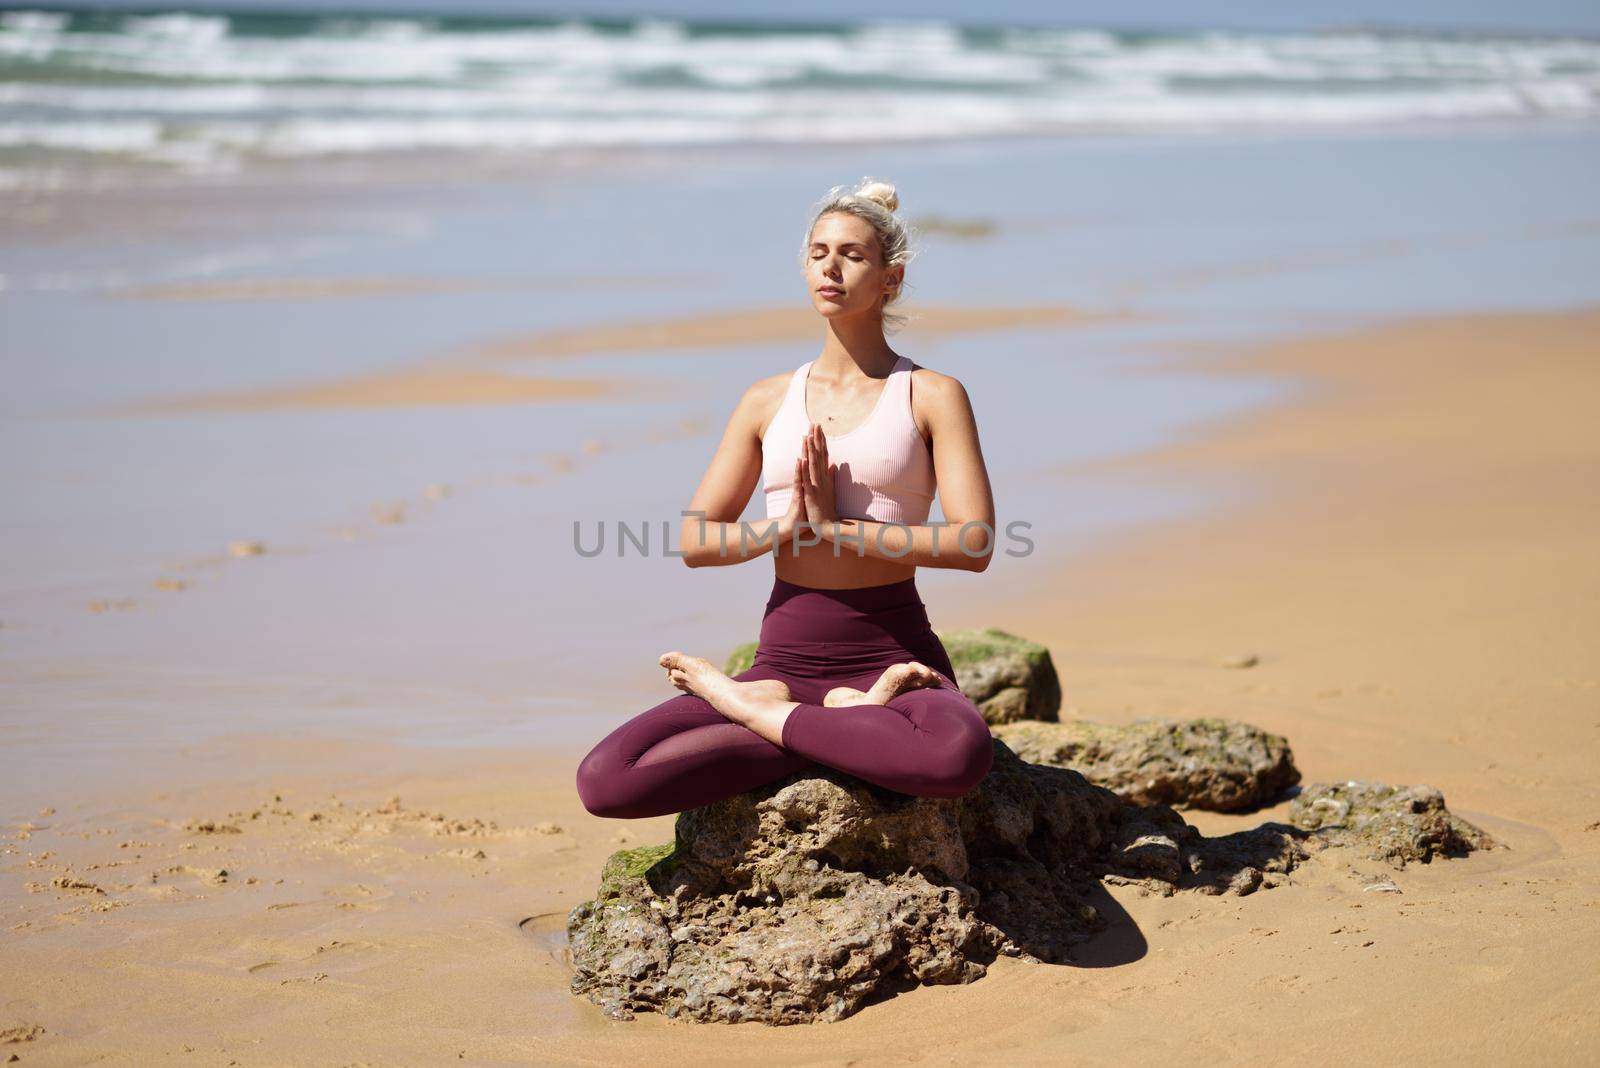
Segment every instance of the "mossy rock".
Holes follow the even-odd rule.
[[[1504,847],[1484,831],[1449,811],[1440,790],[1427,784],[1399,785],[1372,781],[1350,780],[1342,782],[1309,784],[1291,802],[1289,820],[1296,827],[1309,832],[1323,844],[1358,848],[1368,857],[1403,869],[1408,862],[1430,863],[1436,857],[1459,857],[1476,850],[1488,850]]]
[[[759,641],[750,641],[737,646],[729,655],[723,667],[723,672],[731,677],[749,669],[753,666],[757,649],[759,645]]]
[[[962,692],[982,710],[986,721],[992,725],[1024,720],[1057,721],[1062,700],[1060,680],[1048,649],[1041,644],[994,627],[937,633],[949,656]]]
[[[1058,723],[1019,722],[997,725],[993,733],[1027,761],[1075,770],[1134,804],[1160,804],[1228,812],[1245,811],[1273,803],[1301,779],[1287,739],[1244,723],[1209,716],[1189,720],[1143,719],[1121,726],[1075,720]]]
[[[634,892],[643,888],[636,884],[647,884],[671,874],[676,847],[676,841],[661,844],[617,851],[608,857],[601,870],[599,898],[607,899]]]
[[[1099,877],[1162,893],[1243,894],[1280,883],[1305,855],[1288,829],[1273,825],[1208,840],[1167,806],[1132,807],[1074,771],[1026,763],[998,739],[991,739],[994,760],[983,782],[958,799],[901,794],[820,765],[678,815],[673,843],[616,852],[605,863],[600,893],[574,907],[567,918],[573,993],[587,997],[615,1020],[643,1011],[702,1021],[792,1024],[839,1020],[885,997],[920,986],[973,983],[1001,954],[1029,962],[1072,963],[1076,948],[1108,926],[1095,899]]]

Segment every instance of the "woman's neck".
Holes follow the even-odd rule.
[[[847,378],[855,374],[878,379],[886,376],[899,358],[884,337],[881,318],[864,316],[828,320],[822,351],[816,362],[826,374]]]

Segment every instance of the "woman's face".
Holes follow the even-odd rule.
[[[876,315],[885,296],[896,291],[903,277],[904,267],[885,268],[876,231],[866,220],[848,213],[834,211],[818,219],[810,235],[805,273],[813,305],[819,313],[828,318],[866,314]]]

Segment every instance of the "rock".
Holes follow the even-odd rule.
[[[1026,763],[998,740],[991,772],[970,794],[958,799],[918,798],[883,789],[822,767],[679,815],[673,843],[617,852],[605,863],[598,894],[569,912],[568,937],[575,974],[571,986],[620,1020],[644,1010],[708,1021],[782,1024],[841,1019],[878,997],[924,984],[967,983],[981,977],[998,954],[1059,964],[1106,922],[1086,900],[1101,876],[1158,888],[1247,893],[1263,882],[1267,871],[1287,871],[1299,857],[1292,828],[1208,841],[1165,806],[1135,808],[1071,770]]]
[[[1289,818],[1295,826],[1310,833],[1313,844],[1320,847],[1339,846],[1360,849],[1366,857],[1402,868],[1410,861],[1430,862],[1436,856],[1462,856],[1475,849],[1496,849],[1502,846],[1484,831],[1448,812],[1441,792],[1428,785],[1405,786],[1352,780],[1346,782],[1313,784],[1303,788],[1291,803]]]
[[[994,627],[938,633],[955,671],[955,680],[963,693],[981,709],[989,724],[1007,723],[1024,719],[1052,721],[1058,719],[1062,696],[1059,679],[1047,648]],[[722,670],[731,677],[753,666],[759,642],[747,642],[733,649]]]
[[[759,645],[759,641],[750,641],[737,646],[729,655],[722,668],[723,672],[731,677],[749,669],[753,666],[755,655]]]
[[[1059,678],[1047,647],[993,627],[978,630],[963,630],[938,634],[956,672],[956,680],[963,693],[982,709],[986,721],[993,725],[1023,720],[1056,721],[1063,697]]]
[[[1240,722],[1208,717],[1191,720],[1142,719],[1121,727],[1078,721],[1055,723],[1018,722],[995,726],[993,732],[1026,761],[1073,769],[1133,804],[1161,804],[1229,812],[1253,809],[1269,803],[1301,779],[1286,739]]]
[[[1227,656],[1219,660],[1219,666],[1231,669],[1246,669],[1256,666],[1259,662],[1258,656],[1247,653]]]
[[[1114,848],[1098,868],[1108,882],[1120,884],[1134,883],[1167,897],[1182,889],[1212,895],[1231,893],[1240,896],[1284,883],[1288,874],[1311,854],[1302,844],[1306,834],[1293,826],[1274,822],[1219,837],[1207,838],[1166,805],[1129,805],[1124,807]]]

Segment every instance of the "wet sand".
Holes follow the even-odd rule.
[[[404,408],[648,397],[654,395],[657,387],[608,380],[509,374],[494,368],[513,362],[604,354],[807,342],[817,333],[817,318],[813,309],[798,305],[641,321],[613,326],[589,325],[575,329],[519,334],[465,346],[424,364],[290,386],[172,397],[104,408],[96,415],[162,415],[330,408]],[[901,310],[916,341],[926,342],[950,335],[1004,329],[1071,326],[1123,318],[1115,313],[1089,313],[1061,305],[1004,307],[915,306]],[[332,286],[321,280],[279,280],[269,283],[161,287],[129,291],[147,300],[303,299],[307,292],[320,296],[405,292],[405,287]]]
[[[1048,643],[1063,677],[1067,714],[1114,721],[1145,715],[1228,715],[1288,735],[1307,782],[1359,777],[1438,786],[1452,808],[1512,848],[1398,872],[1323,857],[1294,873],[1295,884],[1244,898],[1155,897],[1109,888],[1128,918],[1090,946],[1082,968],[1000,963],[974,985],[913,990],[837,1024],[781,1029],[680,1024],[653,1017],[615,1024],[566,991],[564,912],[589,894],[609,851],[669,839],[673,818],[617,822],[588,816],[571,790],[578,751],[407,747],[390,741],[236,735],[187,745],[159,789],[63,784],[5,826],[0,932],[6,960],[0,1052],[29,1064],[162,1061],[190,1053],[201,1063],[749,1063],[905,1061],[911,1034],[922,1060],[943,1063],[1314,1060],[1592,1062],[1600,1048],[1593,961],[1600,956],[1600,800],[1600,690],[1596,480],[1600,435],[1592,416],[1600,310],[1420,319],[1230,354],[1175,352],[1186,370],[1295,376],[1316,386],[1294,403],[1222,424],[1169,448],[1058,472],[1061,494],[1088,477],[1167,483],[1226,478],[1252,487],[1253,497],[1232,507],[1146,528],[1030,581],[1025,597],[992,590],[942,614],[941,625],[996,624]],[[1247,816],[1189,815],[1208,834],[1283,816],[1279,809]],[[1378,873],[1391,874],[1400,894],[1361,890]],[[1241,652],[1260,659],[1247,671],[1219,666]]]

